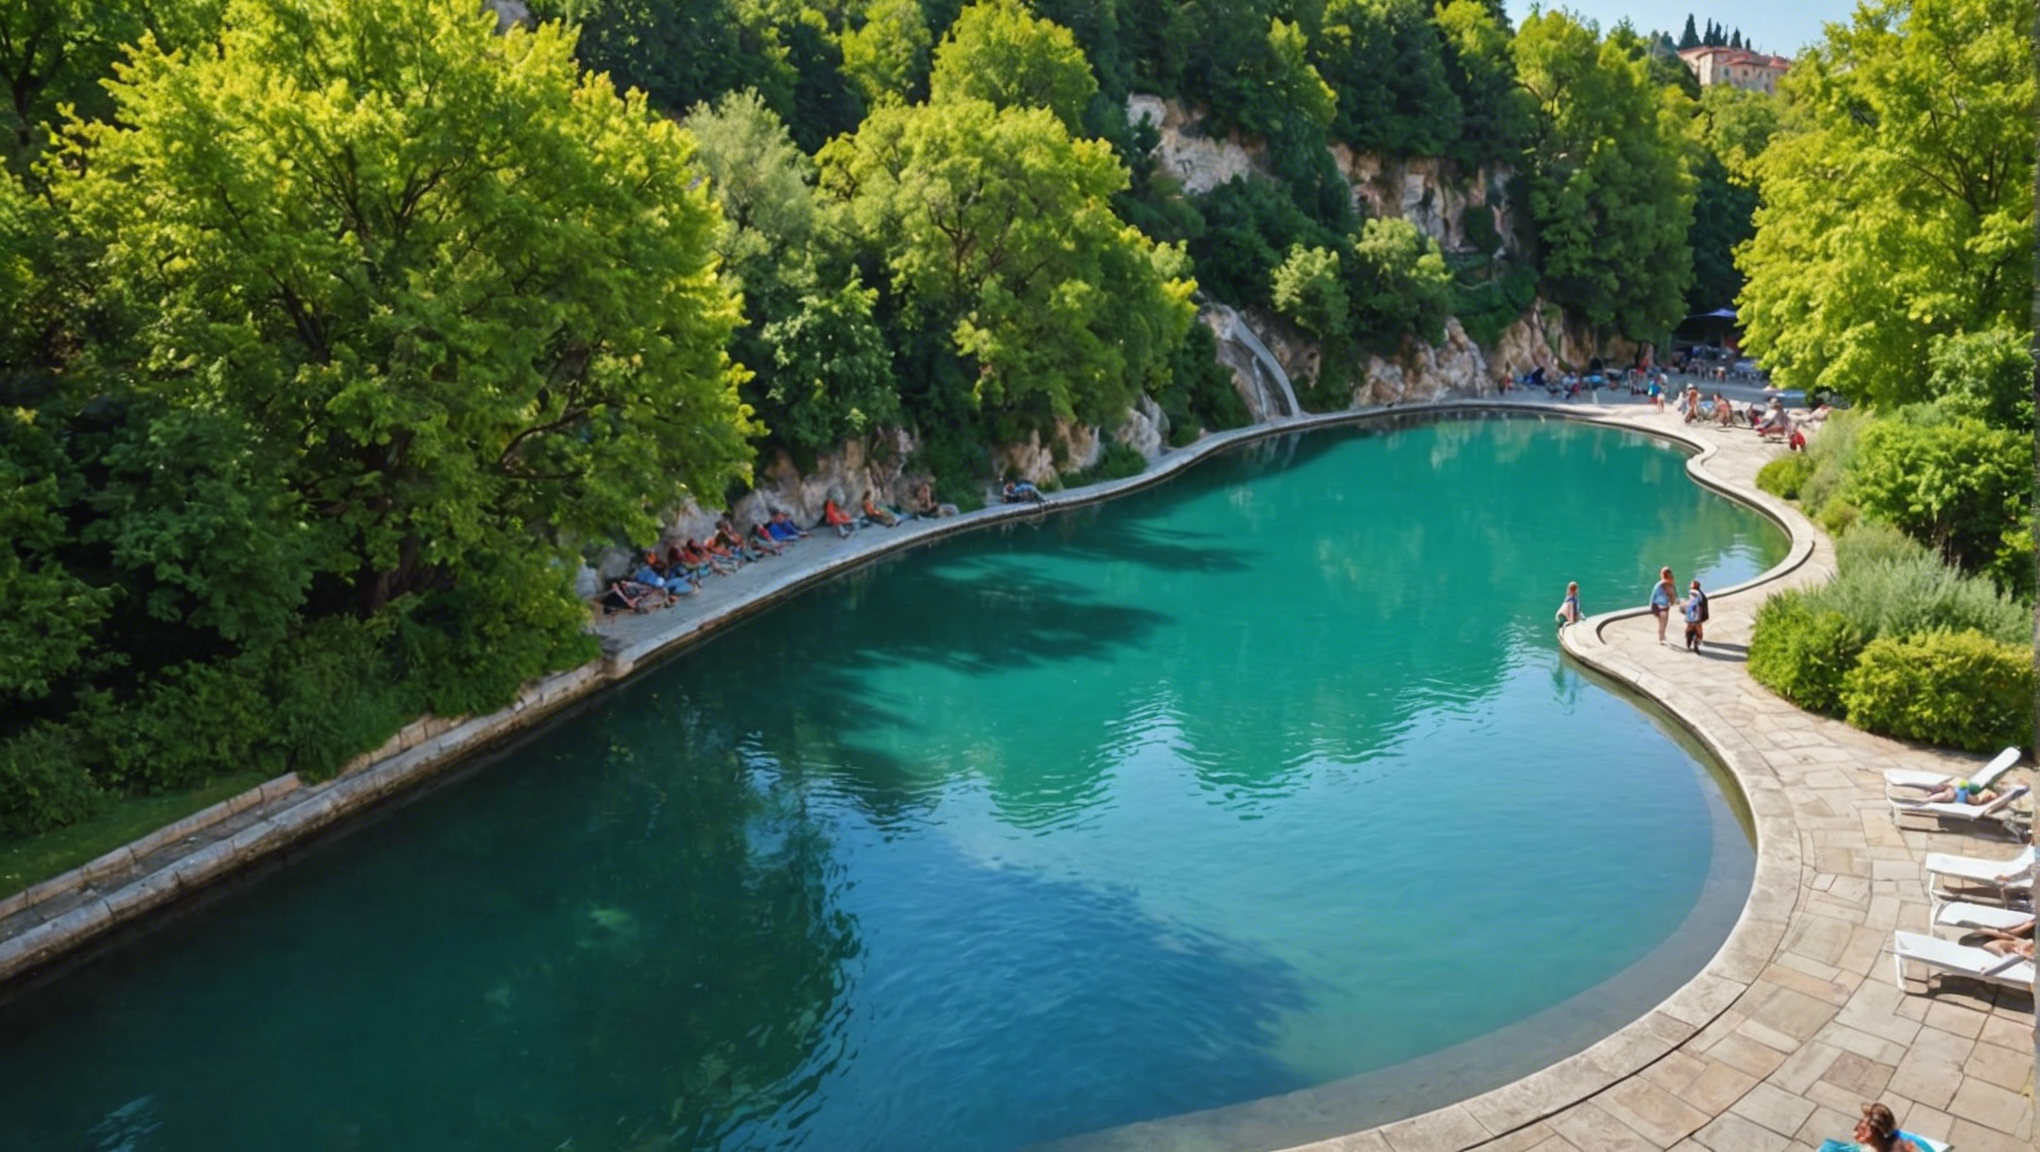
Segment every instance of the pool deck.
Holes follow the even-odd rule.
[[[1810,1147],[1848,1134],[1861,1101],[1885,1100],[1907,1130],[1954,1142],[1960,1152],[2034,1149],[2032,1001],[2027,995],[1949,976],[1892,985],[1891,930],[1928,931],[1928,901],[1921,863],[1930,850],[2009,858],[2018,845],[1987,827],[1966,832],[1895,824],[1882,798],[1882,768],[1913,767],[1959,773],[1978,761],[1870,736],[1787,705],[1749,679],[1742,662],[1753,612],[1771,590],[1824,579],[1834,569],[1831,542],[1793,509],[1755,489],[1755,471],[1785,450],[1745,430],[1693,425],[1639,403],[1551,404],[1541,395],[1398,407],[1392,415],[1518,407],[1651,432],[1689,445],[1694,478],[1754,506],[1784,527],[1794,541],[1787,561],[1756,582],[1712,592],[1708,651],[1697,656],[1656,640],[1655,621],[1638,607],[1599,615],[1568,631],[1565,650],[1661,705],[1705,743],[1742,786],[1757,825],[1758,857],[1752,895],[1728,942],[1697,978],[1657,1008],[1581,1054],[1499,1089],[1394,1124],[1305,1146],[1313,1152],[1401,1152],[1667,1149],[1747,1152]],[[1037,509],[1004,506],[941,521],[862,530],[846,540],[819,533],[788,552],[721,579],[671,609],[600,623],[605,660],[555,677],[497,717],[421,722],[393,755],[321,785],[281,779],[0,904],[0,977],[31,970],[107,928],[296,839],[521,725],[511,713],[542,714],[705,637],[811,584],[956,532],[1035,519]],[[1169,455],[1143,476],[1054,496],[1049,510],[1097,502],[1162,479],[1223,447],[1269,434],[1366,420],[1381,413],[1348,413],[1226,433]],[[1192,1125],[1101,1134],[1114,1148],[1206,1148]],[[1582,589],[1589,605],[1643,597],[1644,589]]]

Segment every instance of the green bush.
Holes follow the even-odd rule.
[[[0,836],[11,838],[22,837],[80,821],[97,813],[107,798],[80,761],[72,737],[56,726],[40,725],[0,744]]]
[[[1817,466],[1803,453],[1791,453],[1773,460],[1762,467],[1756,477],[1758,488],[1788,500],[1797,498],[1802,487],[1813,474]]]
[[[1079,483],[1093,483],[1119,479],[1137,475],[1146,470],[1147,462],[1138,450],[1123,442],[1113,441],[1108,443],[1099,460],[1082,474]]]
[[[1809,439],[1806,456],[1814,465],[1813,473],[1801,483],[1798,499],[1809,517],[1827,524],[1826,512],[1830,503],[1844,487],[1857,454],[1859,436],[1867,417],[1852,411],[1833,412],[1820,431]],[[1838,532],[1837,527],[1829,526],[1830,532]]]
[[[1842,714],[1841,687],[1868,639],[1861,627],[1840,612],[1814,610],[1803,592],[1794,589],[1772,597],[1758,610],[1749,647],[1748,664],[1749,675],[1799,707],[1831,716]]]
[[[1910,563],[1931,556],[1925,547],[1891,525],[1871,522],[1854,525],[1846,534],[1836,538],[1836,553],[1838,568],[1845,573],[1875,563]]]
[[[2031,746],[2032,648],[2001,643],[1972,630],[1878,639],[1863,649],[1855,668],[1844,678],[1841,699],[1851,725],[1898,738],[1975,751],[1986,751],[2009,745]]]
[[[1876,420],[1862,431],[1857,457],[1851,469],[1847,492],[1867,517],[1889,522],[1942,554],[1966,572],[1989,571],[2004,543],[2005,530],[2025,522],[2034,481],[2032,433],[1992,427],[1973,417],[1953,416],[1930,405]]]
[[[1929,632],[1975,630],[2003,643],[2030,644],[2032,625],[2028,610],[2001,595],[1988,579],[1964,576],[1922,550],[1904,558],[1842,565],[1838,578],[1803,592],[1810,612],[1836,612],[1854,622],[1867,639],[1911,636]]]

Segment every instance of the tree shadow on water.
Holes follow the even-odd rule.
[[[1308,1082],[1276,1055],[1285,1018],[1313,1006],[1305,980],[1289,963],[1220,932],[1159,916],[1130,889],[1050,878],[947,854],[937,867],[923,867],[908,899],[943,909],[938,937],[914,941],[911,957],[876,948],[869,977],[852,993],[856,1018],[903,1021],[903,1028],[877,1028],[857,1037],[858,1065],[844,1069],[806,1124],[825,1146],[862,1149],[941,1148],[959,1152],[998,1152],[1090,1131],[1297,1090]],[[873,1131],[871,1118],[883,1116],[888,1131]],[[909,971],[885,971],[898,958]]]

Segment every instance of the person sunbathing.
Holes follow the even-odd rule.
[[[923,482],[916,489],[909,510],[914,517],[920,519],[936,519],[941,517],[958,515],[958,510],[955,505],[936,501],[932,494],[931,484]]]
[[[772,536],[782,542],[791,542],[808,536],[808,532],[797,525],[785,510],[776,510],[772,514],[767,526]]]
[[[716,534],[712,534],[700,545],[713,561],[720,561],[729,571],[733,571],[742,564],[742,557],[730,550]]]
[[[763,559],[763,552],[754,552],[747,547],[743,535],[737,532],[729,518],[725,516],[719,519],[712,541],[741,562],[752,562]]]
[[[1853,1131],[1854,1148],[1871,1152],[1921,1152],[1920,1146],[1898,1128],[1895,1119],[1889,1107],[1881,1103],[1862,1104],[1862,1114]],[[1828,1141],[1822,1149],[1836,1148],[1847,1149],[1853,1146],[1840,1141]]]
[[[1986,805],[2000,797],[1998,792],[1966,779],[1956,779],[1924,796],[1924,803],[1951,803],[1974,806]]]
[[[699,559],[700,566],[720,575],[728,575],[734,572],[736,565],[732,559],[718,554],[714,549],[692,538],[687,538],[684,547],[684,554]]]
[[[854,523],[853,519],[831,497],[825,500],[823,523],[836,529],[840,537],[847,538],[851,533]]]
[[[872,490],[866,489],[860,505],[862,514],[868,523],[880,524],[889,528],[897,526],[901,517],[891,509],[877,504]]]
[[[750,535],[754,547],[775,556],[782,554],[786,546],[774,537],[765,522],[758,522],[754,526]]]
[[[1002,497],[1006,503],[1028,502],[1041,503],[1044,498],[1035,485],[1028,481],[1023,480],[1016,482],[1007,480],[1002,486]]]
[[[606,617],[622,611],[629,611],[635,614],[643,614],[653,607],[664,606],[664,592],[628,579],[620,578],[613,581],[599,601]]]

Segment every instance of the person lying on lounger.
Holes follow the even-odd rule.
[[[1976,806],[1986,805],[2000,797],[1998,792],[1965,779],[1957,779],[1923,797],[1926,803],[1952,803]]]

